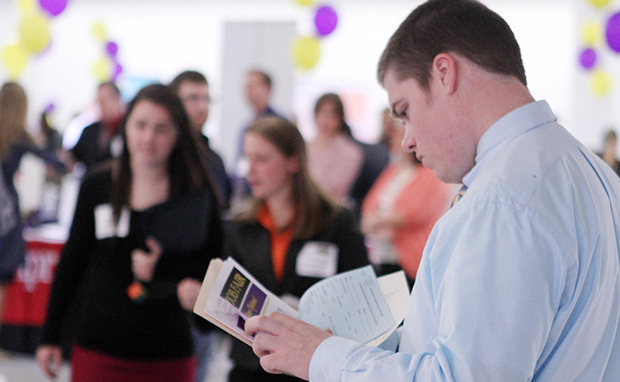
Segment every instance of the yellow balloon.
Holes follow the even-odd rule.
[[[26,67],[28,60],[28,51],[20,44],[14,44],[10,45],[6,45],[2,50],[1,54],[1,58],[2,62],[8,73],[10,78],[14,80],[18,78]]]
[[[581,33],[581,37],[582,41],[585,46],[592,47],[597,46],[601,44],[603,38],[603,34],[601,25],[596,22],[592,21],[585,24],[582,28]]]
[[[597,8],[602,8],[609,4],[612,1],[610,0],[588,0],[589,4],[590,3]]]
[[[590,86],[595,95],[599,96],[603,96],[608,93],[611,88],[612,84],[612,79],[610,75],[606,72],[602,70],[598,70],[593,72],[590,78]]]
[[[307,69],[314,67],[317,63],[320,57],[320,45],[318,39],[313,37],[297,37],[294,43],[293,48],[293,57],[297,65],[302,68]]]
[[[95,22],[92,27],[92,31],[94,35],[97,39],[101,41],[105,41],[106,39],[106,29],[102,22]]]
[[[111,79],[112,71],[112,65],[110,61],[106,58],[101,58],[92,64],[92,69],[93,73],[99,82],[100,83],[106,82]]]
[[[45,49],[49,44],[51,35],[47,19],[41,15],[33,15],[24,18],[19,25],[18,28],[21,40],[21,44],[31,53],[36,53]]]
[[[306,7],[311,5],[314,4],[314,0],[295,0],[296,2],[302,6]]]
[[[22,14],[25,15],[29,15],[34,13],[36,9],[35,4],[33,0],[18,0],[18,7]]]

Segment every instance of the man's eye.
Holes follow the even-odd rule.
[[[396,117],[397,120],[400,124],[405,125],[405,123],[407,116],[407,109],[404,109],[404,110],[398,113]]]

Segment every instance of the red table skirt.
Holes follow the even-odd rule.
[[[29,349],[19,349],[24,345],[7,343],[6,335],[11,335],[9,342],[20,342],[15,337],[14,329],[25,328],[24,333],[33,328],[37,329],[44,325],[53,276],[63,247],[63,243],[42,241],[27,241],[25,264],[18,269],[13,280],[7,285],[2,318],[2,328],[0,332],[4,338],[2,342],[2,347],[10,350],[30,352]]]

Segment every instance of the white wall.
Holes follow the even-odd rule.
[[[312,13],[302,8],[293,0],[241,0],[113,1],[73,0],[63,14],[51,20],[53,45],[42,57],[32,59],[20,80],[27,90],[30,97],[33,118],[49,101],[57,105],[55,120],[61,129],[74,114],[84,109],[93,97],[96,81],[90,70],[91,63],[102,54],[102,48],[91,32],[91,25],[99,19],[107,26],[108,37],[118,43],[120,60],[127,76],[154,78],[166,82],[179,72],[189,68],[200,70],[208,76],[215,101],[206,131],[218,147],[226,131],[220,128],[221,104],[217,103],[221,93],[223,26],[226,21],[296,21],[300,32],[312,30]],[[301,129],[307,137],[311,137],[314,129],[311,110],[318,95],[326,91],[335,91],[343,94],[351,112],[351,123],[355,133],[363,140],[373,140],[378,133],[380,111],[386,104],[386,95],[376,82],[375,75],[377,60],[389,37],[407,15],[420,1],[388,0],[379,1],[334,0],[326,2],[335,8],[340,18],[336,31],[322,40],[322,56],[316,68],[306,72],[297,72],[292,104]],[[579,129],[582,117],[576,120],[574,90],[578,75],[576,66],[577,12],[575,0],[485,0],[486,4],[506,18],[514,30],[521,45],[530,87],[535,97],[547,99],[568,128],[584,141],[599,133]],[[17,28],[18,16],[15,1],[0,0],[0,44],[6,42]],[[6,80],[6,74],[0,71],[0,81]],[[220,147],[225,151],[234,148]]]
[[[221,91],[220,146],[220,153],[230,169],[234,169],[238,174],[235,161],[238,160],[240,137],[246,127],[254,117],[254,111],[246,104],[244,87],[246,73],[250,70],[260,70],[269,74],[272,79],[271,107],[285,117],[290,117],[293,113],[291,99],[295,78],[293,72],[293,65],[290,59],[290,46],[294,40],[296,32],[296,22],[274,22],[226,22],[224,28],[223,66],[221,75],[222,87]]]

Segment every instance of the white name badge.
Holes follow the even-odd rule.
[[[296,265],[296,273],[301,276],[320,278],[324,278],[332,276],[336,274],[338,261],[338,248],[335,244],[326,242],[307,242],[302,248],[297,258]]]
[[[129,230],[130,216],[128,208],[122,208],[120,219],[117,225],[114,224],[113,209],[111,204],[102,204],[95,207],[94,216],[95,214],[95,235],[98,240],[114,237],[127,237]]]

